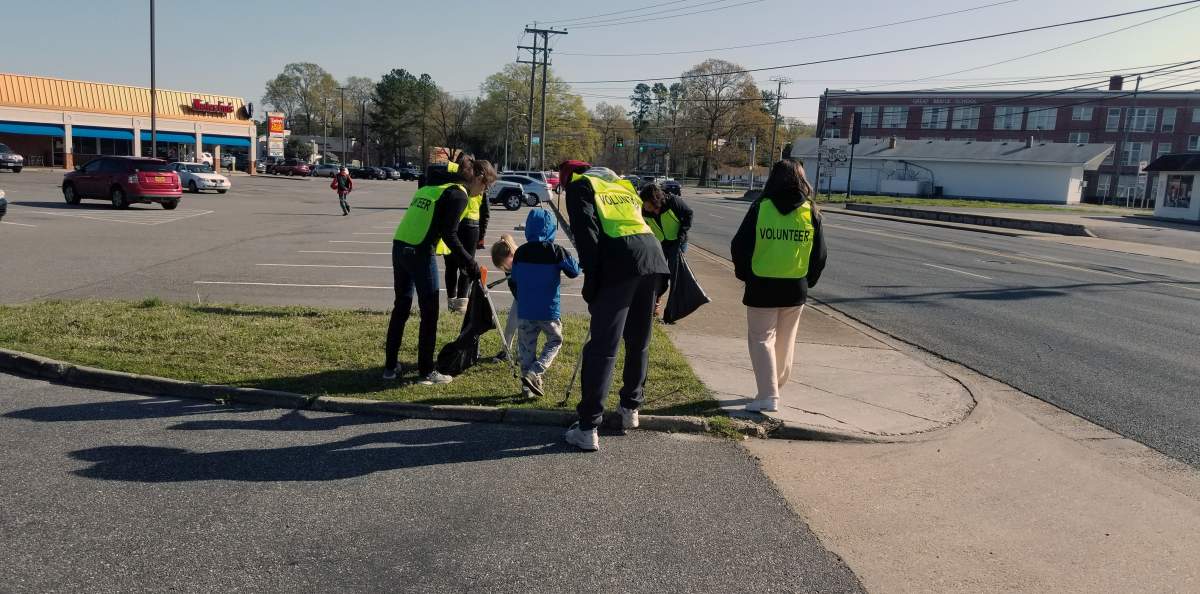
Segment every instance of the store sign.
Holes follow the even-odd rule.
[[[278,137],[282,138],[285,134],[285,118],[283,112],[268,112],[268,132],[270,137]]]
[[[190,106],[193,111],[205,113],[226,114],[235,112],[235,107],[233,104],[220,101],[213,103],[197,98],[193,98]]]
[[[284,139],[281,137],[271,137],[267,139],[268,152],[268,157],[284,157]]]

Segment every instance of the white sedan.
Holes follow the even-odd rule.
[[[198,193],[203,190],[214,190],[222,195],[231,188],[230,180],[223,175],[216,173],[210,165],[204,163],[188,162],[176,162],[169,165],[179,176],[181,186],[193,193]]]

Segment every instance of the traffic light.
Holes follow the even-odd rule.
[[[618,148],[623,148],[624,144],[623,138],[621,137],[617,137],[615,146]]]
[[[856,111],[853,115],[850,133],[850,144],[855,145],[859,144],[861,136],[862,118],[862,113]]]
[[[645,146],[643,145],[639,145],[639,152],[644,152],[645,150]]]

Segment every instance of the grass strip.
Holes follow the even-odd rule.
[[[520,386],[506,363],[490,362],[472,368],[445,386],[422,386],[415,384],[417,316],[410,318],[400,358],[405,373],[400,382],[382,380],[382,359],[388,316],[386,312],[303,307],[276,307],[221,304],[176,304],[150,298],[143,301],[47,301],[0,307],[0,346],[78,364],[112,370],[199,382],[288,391],[308,395],[325,395],[432,404],[458,404],[553,409],[562,398],[588,328],[586,316],[564,316],[565,345],[546,377],[546,396],[529,402],[520,398]],[[666,415],[719,415],[719,406],[662,329],[654,328],[644,413]],[[456,336],[463,317],[443,312],[439,319],[439,348]],[[500,352],[499,333],[491,331],[481,339],[481,354],[486,357]],[[624,353],[618,359],[609,406],[616,406]],[[570,406],[578,402],[578,381]]]

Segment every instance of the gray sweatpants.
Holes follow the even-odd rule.
[[[562,323],[558,320],[530,320],[520,319],[518,329],[520,362],[522,374],[532,373],[540,375],[546,372],[556,357],[563,343]],[[538,348],[539,336],[543,334],[547,337],[539,355]]]

